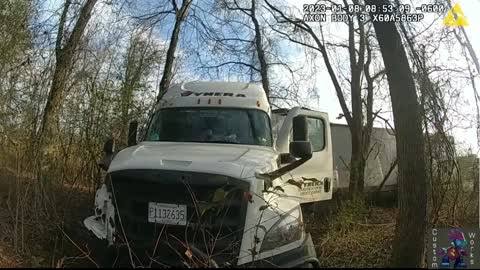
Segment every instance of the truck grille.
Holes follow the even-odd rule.
[[[115,221],[117,235],[122,239],[127,239],[130,245],[152,256],[154,250],[158,260],[162,260],[168,265],[172,265],[181,260],[180,256],[185,255],[187,247],[199,250],[220,264],[225,263],[236,264],[236,257],[238,256],[243,233],[248,197],[249,183],[229,177],[218,175],[177,171],[153,170],[125,170],[111,173],[108,179],[108,187],[114,194],[114,202],[118,214]],[[148,222],[148,208],[149,202],[186,205],[187,211],[187,226],[157,224]]]

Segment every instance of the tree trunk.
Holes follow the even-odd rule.
[[[159,93],[157,97],[157,102],[159,102],[168,87],[169,87],[173,77],[173,71],[175,55],[176,50],[180,35],[181,26],[186,17],[188,11],[192,0],[184,0],[180,9],[176,11],[176,19],[175,23],[174,28],[171,35],[169,47],[168,49],[165,63],[162,77],[159,86]]]
[[[351,75],[351,84],[350,82],[351,96],[352,120],[349,126],[351,137],[351,143],[352,147],[350,167],[350,176],[349,189],[350,197],[354,200],[360,198],[363,193],[364,186],[365,156],[364,150],[369,147],[364,147],[363,132],[363,117],[362,94],[362,72],[364,68],[365,44],[365,35],[362,21],[358,19],[359,27],[359,37],[358,60],[357,57],[355,43],[355,32],[353,20],[349,20],[349,37],[348,41]],[[344,4],[348,4],[345,0]]]
[[[63,29],[65,25],[66,16],[70,2],[67,0],[60,21],[56,47],[56,64],[51,87],[44,111],[41,129],[40,129],[38,137],[39,140],[42,144],[43,138],[51,136],[54,123],[56,123],[58,119],[58,112],[64,99],[66,84],[71,71],[71,66],[75,52],[89,20],[94,6],[97,0],[88,0],[82,8],[79,17],[69,38],[64,46],[61,45],[63,37]]]
[[[424,237],[426,226],[426,182],[423,135],[418,101],[414,82],[406,54],[397,29],[394,22],[373,22],[376,34],[383,58],[389,85],[395,126],[398,163],[398,190],[399,210],[392,254],[392,267],[421,267],[423,261]],[[389,5],[389,0],[366,0],[366,4]],[[377,6],[378,10],[382,10]]]
[[[361,131],[362,127],[361,125],[359,130],[351,129],[351,142],[352,148],[350,166],[350,171],[349,194],[351,199],[355,200],[361,197],[363,193],[364,188],[365,168],[366,163],[365,161],[363,149],[363,139]]]
[[[258,21],[256,17],[256,0],[252,0],[251,13],[251,18],[253,22],[255,31],[255,42],[258,60],[260,64],[260,71],[262,79],[262,85],[267,96],[267,98],[269,97],[270,89],[268,74],[268,67],[263,47],[261,29]]]

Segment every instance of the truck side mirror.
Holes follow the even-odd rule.
[[[103,150],[104,151],[106,155],[113,154],[114,150],[114,139],[112,138],[110,138],[104,143]]]
[[[137,144],[137,136],[138,126],[138,122],[139,121],[135,120],[131,122],[130,122],[129,126],[128,139],[128,145],[129,147]]]
[[[294,117],[292,122],[293,132],[293,141],[308,141],[308,128],[307,117],[303,115],[299,115],[295,117]]]
[[[308,128],[307,117],[303,115],[300,115],[293,118],[293,140],[289,146],[289,151],[292,156],[298,158],[310,158],[312,154],[312,149],[311,144],[308,140]]]
[[[103,150],[105,154],[103,158],[98,164],[103,170],[107,171],[109,166],[112,159],[115,148],[114,138],[110,138],[104,143]]]

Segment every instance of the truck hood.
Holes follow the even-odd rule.
[[[242,179],[243,178],[252,178],[256,171],[261,172],[265,172],[273,170],[277,167],[276,159],[278,155],[273,149],[260,146],[202,143],[150,142],[141,142],[140,144],[126,148],[116,154],[109,167],[109,172],[132,169],[150,169],[173,170],[187,171],[208,173],[224,175]]]

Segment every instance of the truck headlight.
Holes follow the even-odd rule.
[[[303,235],[303,227],[302,216],[300,207],[296,207],[296,208],[281,216],[280,220],[275,223],[266,234],[263,240],[260,252],[267,251],[286,244],[302,239]]]

